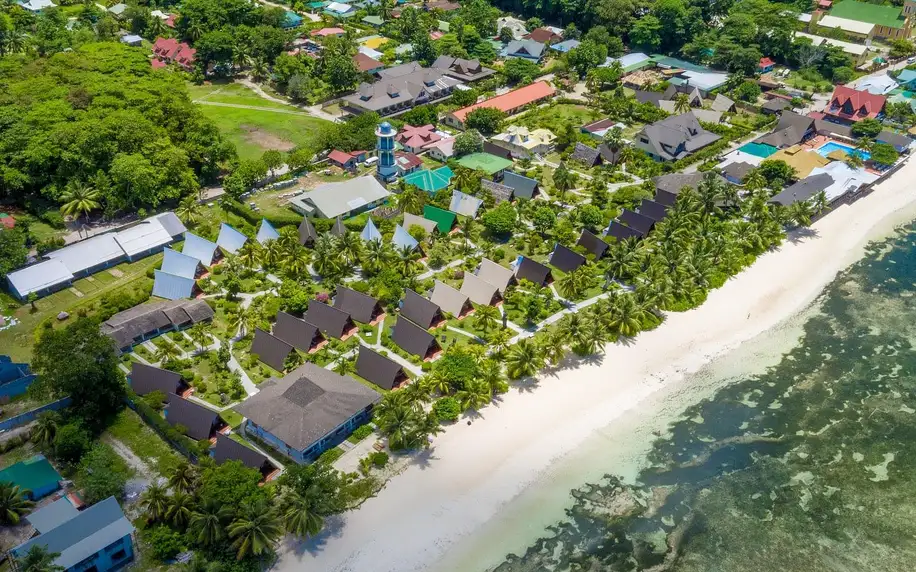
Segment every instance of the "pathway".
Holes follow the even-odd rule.
[[[196,100],[193,102],[199,105],[204,105],[251,110],[301,116],[312,116],[312,114],[305,112],[296,111],[250,105],[207,101],[208,100]]]
[[[611,292],[605,292],[594,297],[578,303],[572,303],[571,301],[569,306],[561,310],[535,325],[531,330],[522,330],[515,336],[509,340],[508,345],[512,345],[516,343],[521,339],[533,336],[536,332],[561,320],[565,315],[577,312],[611,295]]]
[[[230,341],[230,358],[228,364],[230,371],[235,371],[239,372],[241,378],[241,382],[247,394],[250,396],[256,395],[259,391],[246,372],[242,367],[235,357],[232,351],[232,344]]]
[[[388,358],[400,364],[404,368],[410,371],[415,375],[419,376],[423,375],[422,369],[414,364],[398,355],[394,352],[385,347],[380,343],[372,345],[365,343],[362,339],[360,343],[378,351],[384,351],[387,355]],[[380,334],[379,339],[380,341],[381,336]]]
[[[279,103],[300,109],[305,110],[307,114],[317,118],[333,122],[341,122],[340,118],[328,113],[322,109],[320,105],[308,106],[298,106],[286,100],[271,95],[265,92],[257,83],[253,82],[247,78],[243,78],[236,81],[249,88],[262,98],[272,102]],[[283,8],[288,10],[288,7]]]
[[[417,276],[416,279],[420,280],[424,280],[432,277],[441,272],[454,267],[459,266],[465,262],[465,258],[462,258],[451,262],[445,265],[438,269],[432,269]]]

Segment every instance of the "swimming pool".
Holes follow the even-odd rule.
[[[842,144],[837,142],[831,141],[818,148],[817,151],[821,156],[827,157],[832,151],[839,150],[849,154],[855,154],[867,161],[870,157],[870,153],[857,150],[853,146]]]
[[[763,158],[766,158],[777,152],[777,148],[773,146],[761,143],[751,142],[740,147],[739,151]]]

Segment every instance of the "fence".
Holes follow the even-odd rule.
[[[146,425],[156,432],[161,438],[176,450],[190,460],[192,463],[197,464],[199,459],[197,454],[192,452],[182,444],[176,441],[173,436],[168,435],[160,425],[167,422],[159,416],[155,419],[151,418],[144,408],[137,407],[137,404],[131,399],[126,399],[127,406],[134,411],[145,421]]]
[[[0,422],[0,432],[9,430],[34,421],[41,413],[48,411],[57,411],[70,405],[71,399],[69,396],[51,403],[44,405],[11,418]]]

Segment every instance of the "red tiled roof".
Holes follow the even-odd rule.
[[[341,35],[345,34],[345,30],[341,28],[337,27],[328,27],[315,30],[311,32],[311,36],[324,37],[335,35]]]
[[[167,67],[167,63],[161,60],[157,59],[153,58],[155,59],[152,59],[151,64],[154,69],[159,69]]]
[[[819,0],[818,2],[818,6],[825,8],[829,8],[833,5],[831,0]]]
[[[421,159],[416,155],[412,153],[401,151],[395,151],[395,162],[401,169],[408,170],[421,166],[423,164]]]
[[[15,218],[11,215],[3,214],[3,216],[0,216],[0,226],[5,228],[10,229],[14,228],[16,224]]]
[[[176,21],[178,17],[178,15],[174,14],[168,14],[168,18],[164,21],[167,27],[174,28],[176,24]]]
[[[825,109],[825,114],[834,117],[851,121],[857,121],[867,118],[875,118],[884,108],[886,101],[886,96],[872,94],[866,91],[860,91],[844,86],[837,86],[828,105]]]
[[[195,58],[196,50],[185,43],[179,43],[177,39],[160,37],[156,39],[152,49],[155,58],[161,60],[166,63],[173,61],[184,67],[188,68],[193,65]],[[155,67],[165,67],[157,65],[154,64]]]
[[[429,34],[430,39],[434,41],[442,38],[445,34],[438,30],[434,30],[436,31],[431,31]]]
[[[471,111],[483,107],[494,108],[507,112],[554,95],[556,90],[551,85],[544,81],[540,81],[529,85],[455,111],[451,114],[462,122]]]
[[[542,43],[546,43],[561,39],[563,37],[559,34],[557,34],[547,28],[541,27],[531,31],[525,38]]]
[[[152,49],[153,53],[158,57],[170,60],[175,56],[179,48],[179,43],[177,39],[171,38],[166,38],[158,37],[155,42]]]
[[[331,151],[328,157],[329,160],[338,164],[343,165],[352,160],[353,156],[350,154],[336,149]]]
[[[775,65],[774,61],[768,57],[762,57],[759,62],[759,68],[763,68]]]
[[[368,72],[383,67],[382,63],[358,51],[353,58],[354,62],[359,70],[362,72]]]
[[[441,139],[441,136],[435,132],[435,128],[431,125],[427,125],[416,127],[409,125],[405,125],[396,136],[396,141],[407,147],[416,148],[424,147]]]

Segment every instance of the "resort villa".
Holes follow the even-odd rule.
[[[293,198],[289,201],[293,209],[302,215],[316,218],[331,219],[339,217],[347,218],[374,208],[384,203],[390,194],[379,182],[375,177],[367,175],[340,182],[324,183],[313,190]]]
[[[720,136],[703,129],[696,117],[691,112],[670,117],[646,126],[635,136],[634,146],[644,151],[655,160],[664,161],[675,161],[685,157],[719,140]]]
[[[539,103],[553,96],[556,92],[555,88],[545,81],[539,81],[529,85],[489,99],[454,111],[446,114],[442,117],[442,121],[447,125],[460,129],[465,129],[464,122],[468,114],[474,110],[485,107],[498,109],[509,115],[515,114],[528,105]]]

